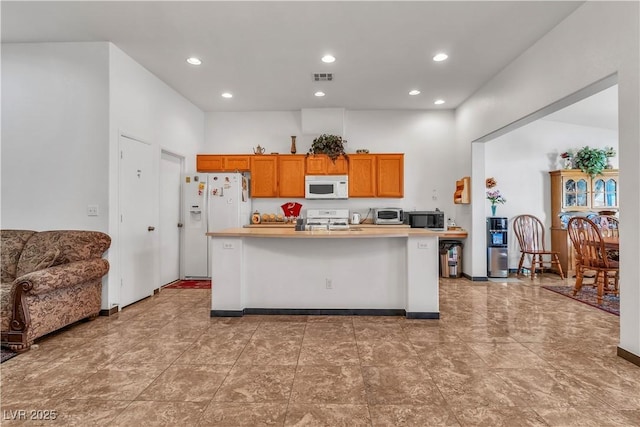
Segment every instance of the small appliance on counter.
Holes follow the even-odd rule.
[[[351,224],[360,224],[361,220],[361,215],[357,212],[353,212],[351,215]]]
[[[378,225],[397,224],[403,224],[403,210],[400,208],[374,208],[373,213],[373,220],[374,224]]]
[[[437,209],[434,211],[413,211],[405,213],[405,223],[409,225],[412,228],[423,228],[435,231],[445,231],[446,229],[444,212]]]

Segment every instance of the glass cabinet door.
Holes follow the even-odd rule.
[[[589,202],[588,197],[588,185],[586,179],[575,179],[569,178],[564,181],[563,196],[563,208],[580,207],[587,207]]]
[[[617,180],[614,178],[598,178],[593,180],[593,198],[592,205],[594,208],[609,207],[618,207],[618,201],[617,197],[618,189]]]
[[[595,209],[595,207],[602,207],[606,206],[605,195],[605,179],[595,179],[593,182],[593,200],[592,205]]]

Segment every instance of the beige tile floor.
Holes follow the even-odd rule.
[[[619,318],[541,288],[540,284],[560,281],[553,274],[533,281],[525,279],[520,283],[471,282],[462,278],[441,280],[441,320],[408,320],[400,317],[254,316],[233,319],[209,318],[210,290],[162,290],[158,295],[130,306],[114,316],[80,323],[39,341],[37,347],[1,365],[2,425],[127,426],[361,426],[640,426],[640,368],[616,356]],[[12,421],[18,410],[37,417],[56,412],[56,420]]]

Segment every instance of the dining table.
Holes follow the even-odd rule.
[[[602,237],[605,247],[608,249],[613,249],[618,250],[619,248],[619,236],[604,236]]]

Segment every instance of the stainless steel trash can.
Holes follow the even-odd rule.
[[[461,277],[462,273],[462,253],[463,245],[461,241],[457,240],[442,240],[439,242],[440,264],[440,277],[455,278]]]

